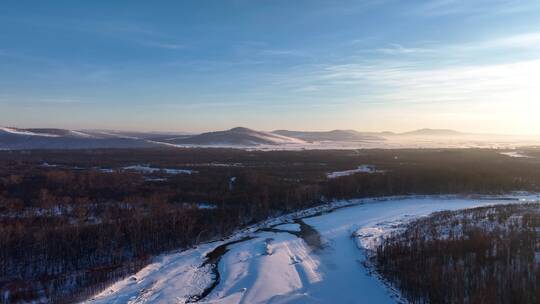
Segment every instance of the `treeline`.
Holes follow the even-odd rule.
[[[540,183],[540,164],[534,159],[515,159],[500,155],[496,150],[370,150],[348,151],[280,151],[268,152],[225,149],[141,149],[137,150],[117,150],[0,152],[0,294],[2,303],[36,299],[47,299],[57,302],[68,302],[100,290],[106,283],[134,272],[154,255],[170,250],[185,248],[230,234],[234,229],[281,214],[313,206],[335,199],[388,195],[466,193],[500,193],[516,190],[538,191]],[[194,170],[198,173],[170,175],[163,172],[144,173],[122,170],[124,166],[149,163],[152,167]],[[386,173],[360,174],[332,179],[325,177],[329,172],[353,169],[364,164],[373,165]],[[198,208],[204,205],[212,208]]]
[[[377,271],[388,282],[399,289],[404,297],[412,303],[540,303],[540,203],[477,208],[473,210],[437,213],[427,218],[418,220],[408,225],[406,230],[393,235],[379,245],[373,258]]]
[[[3,292],[7,290],[10,302],[19,302],[45,298],[53,302],[63,302],[77,295],[93,293],[106,283],[132,272],[143,266],[150,256],[175,248],[186,248],[194,245],[201,231],[193,230],[197,227],[207,227],[206,236],[232,232],[213,225],[219,217],[224,218],[224,214],[198,212],[182,209],[180,210],[166,210],[142,216],[141,215],[89,225],[61,226],[48,229],[46,220],[41,227],[24,227],[17,225],[1,228],[0,239],[0,272],[8,281],[3,281]]]

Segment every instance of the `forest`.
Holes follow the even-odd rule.
[[[231,149],[163,149],[121,149],[61,151],[0,151],[0,303],[13,303],[40,299],[58,303],[71,302],[89,297],[113,281],[133,273],[148,263],[152,256],[168,251],[185,249],[206,241],[222,238],[237,229],[267,218],[340,199],[413,194],[500,194],[515,191],[540,191],[540,162],[535,158],[515,158],[500,154],[498,150],[482,149],[333,150],[287,151],[251,151]],[[363,165],[371,165],[378,170],[328,178],[328,173],[354,169]],[[528,155],[540,155],[540,150],[532,148],[526,151]]]
[[[412,222],[402,231],[395,233],[383,241],[376,250],[376,255],[372,258],[377,270],[388,283],[398,288],[403,296],[411,303],[540,303],[540,203],[527,203],[483,207],[464,211],[440,212]]]

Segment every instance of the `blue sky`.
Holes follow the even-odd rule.
[[[190,1],[7,1],[0,8],[0,125],[25,127],[100,128],[132,130],[202,131],[227,128],[240,125],[265,130],[281,128],[315,130],[343,128],[362,130],[388,130],[401,131],[425,127],[504,133],[540,133],[540,9],[540,0],[442,0],[420,1],[389,0],[343,1],[198,0]]]

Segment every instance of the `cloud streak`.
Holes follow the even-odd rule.
[[[475,15],[485,14],[494,15],[505,15],[525,12],[540,7],[540,5],[537,1],[517,0],[469,0],[465,1],[461,0],[429,0],[420,5],[413,7],[412,11],[419,15],[433,17],[445,16],[458,14]]]
[[[470,63],[470,60],[460,61],[461,56],[466,55],[476,56],[490,50],[499,51],[518,48],[535,53],[540,45],[540,33],[533,32],[477,42],[431,47],[418,47],[406,48],[400,45],[394,45],[388,49],[377,49],[381,57],[364,59],[350,58],[347,63],[324,64],[304,67],[302,71],[288,77],[293,88],[302,95],[316,94],[320,96],[338,96],[349,99],[351,104],[384,104],[388,106],[411,105],[449,105],[458,106],[465,110],[471,105],[494,106],[507,109],[514,107],[521,108],[523,114],[532,109],[540,111],[537,100],[540,95],[540,53],[530,58],[509,59],[505,62]]]

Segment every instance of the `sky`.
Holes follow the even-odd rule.
[[[540,134],[540,0],[363,0],[295,0],[71,1],[47,1],[3,0],[0,9],[0,125],[19,127],[52,127],[78,129],[102,129],[197,132],[243,126],[261,130],[287,129],[304,130],[354,129],[364,131],[406,131],[425,127],[489,133]]]

